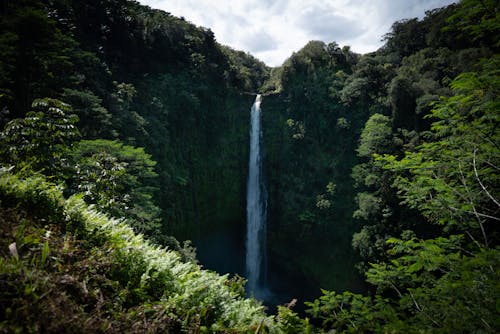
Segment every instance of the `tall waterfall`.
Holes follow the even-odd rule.
[[[246,268],[248,281],[247,286],[247,292],[257,298],[263,298],[265,293],[264,284],[266,272],[265,264],[266,214],[266,193],[265,186],[262,179],[262,167],[261,144],[262,135],[261,124],[261,95],[257,95],[251,110],[250,146],[249,169],[249,173],[247,189],[247,227],[246,250]]]

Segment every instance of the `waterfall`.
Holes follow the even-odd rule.
[[[265,186],[262,179],[262,167],[261,144],[262,135],[261,124],[261,95],[257,95],[251,110],[250,146],[249,171],[247,190],[247,227],[246,250],[246,268],[248,281],[247,286],[247,292],[257,298],[263,298],[265,293],[264,285],[266,272],[265,263],[266,215],[266,193]]]

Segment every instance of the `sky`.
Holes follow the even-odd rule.
[[[299,51],[309,40],[319,40],[329,43],[335,41],[341,46],[349,45],[353,51],[361,54],[377,50],[384,43],[380,40],[390,31],[392,23],[405,18],[424,17],[426,10],[442,7],[458,1],[456,0],[138,0],[143,4],[166,11],[176,16],[183,17],[196,25],[211,29],[219,43],[250,53],[270,66],[280,66],[294,52]]]

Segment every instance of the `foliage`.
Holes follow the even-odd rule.
[[[59,29],[57,22],[48,16],[41,3],[36,1],[23,1],[22,5],[15,3],[6,3],[2,8],[2,13],[0,17],[1,35],[0,79],[1,93],[0,97],[1,109],[10,110],[12,118],[24,116],[34,98],[47,96],[55,99],[62,88],[78,84],[78,70],[75,65],[81,57],[76,41]]]
[[[77,116],[72,114],[70,106],[56,99],[36,99],[32,105],[33,110],[28,113],[25,118],[14,119],[8,123],[0,134],[1,148],[1,154],[5,163],[16,165],[18,171],[27,166],[36,171],[42,171],[47,175],[54,175],[60,177],[68,163],[65,156],[70,146],[79,136],[79,132],[75,125],[78,120]]]
[[[357,150],[359,157],[369,157],[378,152],[387,150],[391,143],[390,138],[392,131],[389,117],[378,114],[373,114],[368,120],[365,125],[365,127],[361,133],[360,140],[360,144]]]
[[[460,4],[460,8],[452,15],[447,20],[449,24],[447,30],[456,29],[462,33],[467,38],[475,42],[479,42],[483,45],[494,47],[498,51],[500,41],[497,33],[500,28],[500,19],[498,11],[498,3],[494,0],[487,0],[483,1],[473,0],[462,0]]]
[[[277,276],[296,276],[298,281],[307,283],[305,290],[295,285],[291,287],[290,299],[303,290],[317,291],[317,281],[323,286],[335,286],[346,289],[356,284],[352,276],[354,269],[344,271],[328,265],[333,258],[339,258],[344,268],[353,268],[350,241],[343,236],[352,234],[356,227],[351,221],[354,194],[351,183],[345,176],[352,167],[355,157],[352,152],[359,137],[359,127],[365,120],[366,114],[351,109],[340,101],[338,90],[343,86],[359,57],[347,48],[341,48],[334,42],[328,44],[318,41],[311,41],[287,60],[281,67],[272,71],[269,86],[280,92],[263,97],[262,106],[263,110],[264,142],[266,183],[269,196],[269,231],[268,237],[269,251],[269,262]]]
[[[0,8],[0,126],[13,119],[25,117],[30,103],[37,97],[49,96],[69,103],[80,120],[76,123],[86,141],[101,138],[120,141],[127,145],[141,147],[157,162],[156,171],[160,174],[154,198],[154,205],[134,213],[143,222],[159,215],[162,220],[162,233],[174,234],[181,239],[197,239],[207,229],[242,221],[242,188],[247,176],[241,167],[244,163],[248,121],[240,106],[250,104],[249,97],[240,95],[241,90],[257,91],[267,77],[269,69],[261,62],[249,55],[218,45],[212,32],[163,11],[149,8],[134,1],[116,0],[101,1],[98,5],[80,0],[54,1],[24,0],[19,2],[9,2]],[[149,226],[140,227],[152,230],[158,226]]]
[[[314,333],[314,328],[309,322],[309,318],[301,319],[298,314],[291,310],[292,305],[286,305],[284,306],[278,306],[278,313],[277,317],[278,321],[278,327],[283,333],[298,334],[305,334]],[[293,305],[297,300],[292,300]]]
[[[402,174],[395,182],[408,205],[419,209],[432,220],[446,225],[448,229],[458,229],[487,247],[490,242],[497,244],[497,237],[494,226],[499,209],[498,202],[499,195],[497,167],[500,163],[498,153],[498,144],[500,140],[498,128],[499,119],[498,112],[499,104],[498,95],[500,82],[498,68],[500,58],[496,57],[483,62],[481,71],[474,73],[463,73],[454,80],[451,86],[455,95],[438,103],[432,111],[434,140],[420,145],[414,152],[410,152],[399,162],[392,156],[386,156],[384,160],[389,168],[395,171],[407,170],[410,174]],[[479,230],[482,235],[476,235]]]
[[[225,74],[229,83],[234,87],[238,87],[241,91],[254,93],[258,92],[268,78],[269,74],[269,68],[262,62],[255,58],[251,55],[242,51],[236,51],[227,46],[222,46],[222,51],[227,57],[229,64],[229,69]]]
[[[393,126],[391,117],[375,113],[368,119],[361,133],[359,144],[357,151],[358,155],[362,160],[359,164],[353,167],[351,175],[356,185],[358,192],[355,198],[357,207],[352,216],[363,223],[361,230],[353,234],[352,245],[360,254],[363,262],[357,265],[363,272],[369,262],[377,262],[385,258],[386,240],[391,237],[398,236],[405,230],[412,229],[416,217],[407,213],[404,208],[399,208],[397,204],[399,200],[391,186],[395,177],[377,164],[374,157],[380,154],[394,152],[398,147],[399,136],[393,132]]]
[[[75,330],[79,332],[108,331],[142,332],[146,330],[196,330],[202,332],[245,332],[261,326],[261,332],[276,332],[274,321],[263,313],[263,307],[253,300],[243,299],[227,276],[220,276],[212,272],[201,270],[197,264],[181,262],[179,254],[150,244],[124,224],[89,208],[78,195],[62,201],[61,192],[39,177],[24,179],[3,171],[0,177],[0,191],[4,224],[2,224],[2,249],[8,249],[4,243],[14,240],[19,254],[18,259],[2,251],[0,276],[7,289],[2,288],[1,293],[2,330],[19,330],[33,332],[43,329],[49,332]],[[43,225],[29,214],[34,198],[31,193],[38,193],[41,200],[53,203],[39,218],[54,217]]]
[[[182,18],[126,0],[107,0],[96,3],[81,0],[8,1],[0,7],[0,124],[7,124],[1,136],[1,183],[0,293],[1,331],[92,332],[314,332],[498,332],[498,190],[498,67],[498,6],[495,1],[467,0],[427,12],[425,18],[395,22],[381,50],[360,56],[334,42],[311,41],[278,68],[271,69],[248,54],[219,45],[210,29],[197,27]],[[312,320],[301,318],[290,305],[278,307],[277,320],[265,315],[256,301],[242,299],[242,279],[231,279],[198,269],[192,248],[165,234],[199,241],[209,232],[243,227],[248,131],[248,114],[241,111],[250,106],[253,92],[264,92],[263,109],[265,165],[269,196],[269,262],[273,269],[271,281],[286,285],[280,278],[293,276],[297,283],[290,284],[291,296],[318,286],[335,289],[309,304]],[[339,290],[365,290],[352,265],[358,260],[352,246],[361,258],[359,268],[373,287],[369,296]],[[133,234],[125,222],[172,249],[166,251]],[[105,211],[116,218],[107,218],[95,210]],[[77,125],[85,140],[78,142]]]
[[[345,99],[350,104],[364,101],[371,110],[387,117],[387,125],[379,131],[369,131],[374,139],[379,135],[384,138],[382,145],[373,145],[370,151],[362,132],[358,153],[362,159],[351,171],[358,192],[357,199],[357,208],[354,212],[356,218],[361,218],[362,228],[353,237],[353,246],[362,255],[363,261],[359,268],[366,271],[368,262],[377,262],[386,258],[385,240],[400,235],[406,231],[411,231],[423,237],[434,237],[440,230],[433,228],[424,228],[420,222],[423,218],[415,206],[402,203],[391,186],[396,180],[397,174],[392,170],[384,169],[383,163],[373,158],[373,154],[379,155],[390,154],[397,158],[404,156],[406,151],[414,151],[416,146],[429,139],[432,119],[428,117],[434,103],[452,94],[449,84],[460,72],[477,70],[475,64],[479,58],[492,56],[492,46],[484,43],[486,38],[480,37],[475,43],[469,38],[464,39],[455,26],[448,18],[457,15],[468,15],[463,12],[470,10],[466,5],[452,5],[446,8],[430,10],[422,20],[411,19],[395,23],[392,32],[386,36],[386,45],[378,52],[367,58],[374,65],[367,67],[362,58],[351,78],[346,79],[348,84],[344,89],[357,87],[352,80],[359,77],[360,82],[370,83],[384,75],[374,75],[374,67],[379,69],[378,73],[385,73],[385,78],[379,85],[368,90],[355,90],[366,93],[362,97],[351,90],[347,92],[351,100]],[[363,131],[368,131],[373,125],[370,117]],[[366,92],[375,91],[379,92],[367,97]],[[376,62],[384,65],[375,67]]]
[[[91,139],[112,136],[116,136],[116,132],[112,130],[113,126],[111,122],[112,117],[108,110],[102,106],[102,100],[90,91],[82,91],[71,89],[64,89],[63,99],[72,106],[74,113],[78,116],[79,120],[78,128],[80,129],[83,137]]]
[[[434,122],[425,141],[400,158],[394,155],[379,156],[374,163],[396,174],[395,184],[405,204],[421,212],[427,220],[423,224],[436,223],[442,226],[438,238],[417,238],[414,231],[404,231],[401,238],[388,238],[385,252],[387,259],[381,258],[366,271],[367,281],[377,288],[373,298],[345,293],[341,295],[326,291],[322,297],[309,305],[314,316],[322,320],[324,327],[342,331],[381,332],[476,332],[495,333],[498,329],[498,269],[499,261],[498,236],[494,225],[498,217],[497,197],[498,133],[498,55],[480,62],[476,72],[462,73],[450,84],[454,95],[434,104],[431,115]],[[363,251],[373,253],[373,245],[369,240],[374,228],[367,227],[354,237],[353,242]],[[373,203],[369,194],[361,195],[360,209]],[[358,322],[380,314],[384,315],[363,327]]]
[[[368,274],[368,281],[378,286],[378,292],[373,298],[347,292],[340,294],[323,290],[323,296],[309,304],[309,312],[313,317],[322,321],[322,327],[343,332],[364,333],[404,332],[409,333],[430,332],[437,333],[462,332],[475,332],[494,333],[499,326],[496,308],[498,289],[497,282],[499,275],[497,268],[500,260],[498,250],[483,250],[472,256],[460,255],[460,236],[430,240],[414,240],[404,241],[393,239],[388,242],[393,246],[389,252],[395,257],[390,263],[374,265]],[[392,290],[396,295],[381,293],[387,289]]]
[[[322,329],[332,329],[343,332],[348,333],[383,332],[383,325],[389,321],[398,322],[398,317],[393,307],[384,300],[379,297],[375,300],[371,298],[349,292],[339,294],[330,291],[322,290],[323,295],[313,302],[306,303],[310,308],[307,312],[311,314],[315,319],[321,320]]]
[[[345,83],[341,86],[337,88],[340,99],[344,104],[351,105],[361,104],[364,107],[368,107],[372,110],[382,112],[386,109],[387,102],[386,93],[387,86],[394,75],[394,72],[391,59],[382,55],[366,54],[361,57],[354,67],[352,75],[344,79]]]
[[[124,218],[138,232],[153,236],[161,233],[159,224],[160,210],[153,202],[153,198],[158,189],[155,185],[158,176],[154,170],[156,163],[149,154],[145,153],[143,148],[136,148],[119,142],[99,139],[91,141],[87,140],[82,140],[75,145],[71,153],[71,158],[73,169],[68,180],[69,188],[68,193],[83,193],[87,204],[96,204],[97,208],[117,218]]]

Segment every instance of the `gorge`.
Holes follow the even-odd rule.
[[[498,0],[466,0],[428,11],[424,17],[394,22],[379,50],[361,55],[336,42],[312,40],[274,69],[247,53],[220,44],[210,29],[196,26],[183,18],[127,0],[25,0],[3,2],[0,12],[0,332],[74,332],[301,333],[498,332],[499,230],[499,146],[500,26]]]

